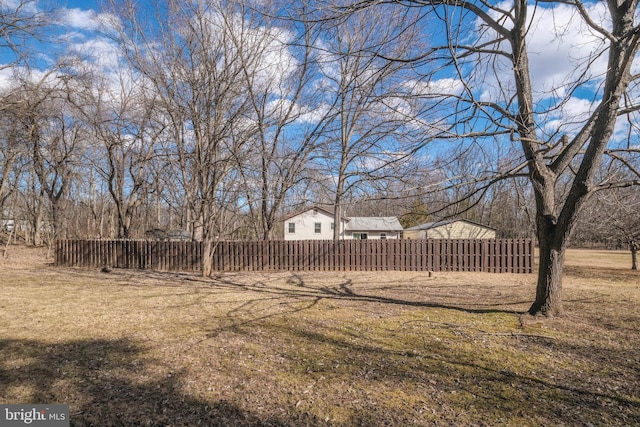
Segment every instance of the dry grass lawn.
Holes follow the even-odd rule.
[[[456,273],[423,274],[410,272],[225,274],[209,279],[187,274],[116,270],[110,272],[52,267],[41,250],[12,247],[0,264],[0,403],[69,403],[73,425],[242,426],[617,426],[640,425],[640,274],[630,271],[627,252],[570,251],[564,292],[566,316],[556,319],[532,319],[521,315],[530,305],[534,292],[535,275]]]

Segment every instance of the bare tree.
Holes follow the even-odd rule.
[[[47,227],[55,238],[66,238],[68,229],[65,225],[67,218],[66,206],[70,187],[77,174],[77,169],[82,152],[81,150],[83,137],[83,127],[78,118],[74,116],[60,90],[56,88],[55,93],[48,94],[47,113],[43,119],[47,120],[41,128],[42,134],[41,138],[34,140],[33,153],[33,166],[40,185],[47,197],[50,207],[50,216]]]
[[[640,193],[637,188],[622,188],[597,193],[596,197],[592,198],[579,219],[576,228],[576,236],[582,244],[589,244],[620,249],[627,247],[631,253],[631,269],[638,270],[638,258],[637,253],[640,248],[640,217],[638,213],[640,209]]]
[[[449,132],[456,138],[482,137],[486,140],[497,140],[519,147],[519,157],[513,158],[509,170],[497,170],[478,178],[490,183],[516,175],[526,175],[532,187],[536,206],[536,228],[541,252],[535,301],[529,309],[530,314],[558,315],[562,313],[562,281],[565,250],[579,214],[587,201],[597,190],[640,184],[637,168],[630,154],[639,150],[636,145],[623,143],[616,133],[616,126],[635,122],[638,79],[633,68],[640,44],[640,29],[637,23],[638,1],[586,3],[580,1],[532,3],[521,0],[509,4],[466,1],[398,1],[399,7],[420,8],[429,19],[424,21],[434,33],[441,29],[445,37],[440,45],[436,37],[430,49],[414,59],[414,64],[424,68],[428,94],[451,101],[443,114],[448,112]],[[550,45],[557,49],[563,59],[544,63],[548,67],[568,63],[573,69],[548,78],[533,56],[551,52]],[[603,164],[608,161],[629,166],[636,172],[633,179],[620,181],[599,174]],[[443,83],[430,70],[441,72],[446,69],[457,83],[456,90],[440,91],[435,83]],[[377,7],[378,2],[359,2],[338,11],[349,14],[362,8]],[[577,103],[586,103],[588,108],[583,115],[571,114]],[[549,35],[542,44],[535,36]]]
[[[4,101],[9,101],[10,109],[5,103],[5,107],[0,118],[0,215],[4,218],[6,204],[9,198],[17,188],[17,184],[21,176],[26,159],[27,149],[24,139],[24,130],[21,123],[21,108],[15,103],[11,102],[9,98],[5,96]],[[14,92],[14,96],[18,95]]]
[[[32,233],[32,244],[41,245],[43,232],[52,237],[63,231],[62,222],[64,215],[62,206],[66,199],[66,194],[73,176],[79,138],[79,126],[68,113],[63,94],[60,88],[53,69],[38,79],[31,73],[26,73],[18,83],[19,87],[14,94],[22,100],[17,104],[19,113],[15,118],[20,130],[25,158],[29,158],[26,181],[30,184],[24,195],[29,207]]]
[[[410,68],[403,62],[386,60],[387,57],[402,58],[411,56],[413,49],[420,49],[420,36],[411,25],[415,20],[414,13],[393,8],[378,10],[370,9],[354,13],[327,27],[324,36],[316,44],[319,66],[322,76],[315,85],[324,95],[319,109],[324,109],[329,113],[325,116],[324,139],[317,165],[325,170],[326,184],[333,196],[334,214],[334,239],[339,239],[345,200],[349,197],[366,198],[367,194],[378,193],[376,186],[386,180],[400,180],[405,171],[398,171],[399,165],[407,160],[412,152],[415,141],[425,139],[424,129],[416,118],[423,107],[412,95],[412,89],[408,83],[412,76]]]
[[[39,9],[37,0],[17,0],[19,1],[3,2],[0,5],[0,50],[3,54],[3,62],[0,66],[0,69],[10,68],[19,65],[25,66],[29,64],[28,59],[32,51],[27,48],[28,44],[27,41],[32,41],[43,37],[42,30],[49,21],[50,13]]]
[[[91,134],[92,143],[87,152],[87,160],[106,184],[114,206],[116,219],[114,238],[132,238],[132,221],[136,215],[136,211],[152,189],[153,178],[150,167],[163,129],[154,119],[155,95],[145,84],[145,80],[137,78],[129,69],[123,68],[106,74],[95,70],[82,70],[67,82],[68,99],[74,104]]]
[[[253,149],[238,165],[238,171],[242,179],[242,189],[246,197],[252,234],[261,239],[274,238],[274,228],[285,205],[287,194],[305,178],[305,169],[317,145],[323,123],[321,119],[309,118],[318,93],[310,89],[316,68],[311,60],[313,40],[319,36],[311,24],[306,24],[306,31],[297,31],[294,21],[269,18],[267,10],[257,13],[241,7],[244,18],[250,28],[240,33],[230,28],[231,39],[239,54],[245,86],[249,96],[249,118],[254,122],[256,131],[251,142]]]
[[[0,69],[12,74],[17,67],[28,67],[32,50],[28,49],[26,41],[36,40],[42,37],[42,30],[47,22],[47,14],[39,9],[35,0],[22,0],[18,1],[0,4],[0,51],[2,58]],[[0,121],[2,121],[2,131],[0,157],[0,216],[4,215],[4,207],[9,197],[16,188],[21,169],[20,154],[24,154],[22,140],[22,133],[20,119],[26,109],[19,84],[13,84],[5,88],[0,95]]]
[[[170,0],[158,3],[156,19],[146,26],[133,2],[115,5],[115,11],[124,11],[122,31],[118,36],[120,44],[133,67],[152,84],[158,96],[157,113],[166,125],[165,137],[172,142],[172,156],[178,166],[185,197],[194,216],[194,225],[200,229],[203,242],[202,271],[205,276],[211,274],[211,256],[217,241],[230,236],[235,226],[239,206],[242,202],[238,168],[253,147],[249,146],[256,132],[256,124],[251,115],[252,101],[246,85],[246,63],[242,61],[260,55],[261,44],[255,45],[254,29],[245,19],[241,5],[229,2],[203,1],[186,2]]]

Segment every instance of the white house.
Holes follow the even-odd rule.
[[[475,223],[471,221],[459,219],[445,220],[427,223],[405,229],[403,233],[403,238],[416,239],[496,239],[496,229],[491,227]]]
[[[284,218],[284,240],[333,240],[334,228],[334,214],[320,207],[312,207]],[[403,229],[396,217],[343,217],[340,232],[340,239],[395,239],[399,238]]]

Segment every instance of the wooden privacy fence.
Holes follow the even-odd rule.
[[[212,262],[214,271],[449,271],[459,271],[531,273],[534,267],[534,244],[532,239],[496,239],[492,240],[440,239],[416,240],[410,239],[390,240],[351,240],[263,241],[220,241],[215,244]],[[145,241],[125,240],[57,240],[56,245],[56,266],[103,267],[173,271],[199,271],[201,267],[202,242]]]
[[[57,240],[55,255],[56,259],[55,263],[60,266],[87,267],[108,267],[131,269],[143,269],[167,271],[199,271],[201,267],[202,247],[201,242],[181,241],[177,242],[167,241],[117,240]]]

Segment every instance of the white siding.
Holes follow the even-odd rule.
[[[311,209],[284,221],[284,240],[329,240],[333,239],[333,232],[331,225],[333,222],[333,217],[328,215],[323,211]],[[295,233],[289,233],[289,223],[295,223]],[[321,233],[315,233],[315,224],[320,223]]]
[[[383,232],[377,231],[347,231],[344,239],[348,240],[353,239],[353,234],[356,233],[360,234],[365,232],[367,235],[367,239],[380,239],[382,234],[386,234],[386,239],[399,239],[399,233],[392,231]]]
[[[284,240],[329,240],[333,239],[333,215],[321,209],[309,209],[284,221]],[[352,218],[346,218],[342,225],[340,233],[340,239],[352,240],[354,233],[367,233],[367,239],[380,239],[381,235],[385,234],[387,239],[396,239],[400,238],[400,231],[402,228],[396,217],[356,217]],[[295,233],[290,232],[290,224],[295,225]],[[320,233],[316,233],[316,224],[320,224]]]

